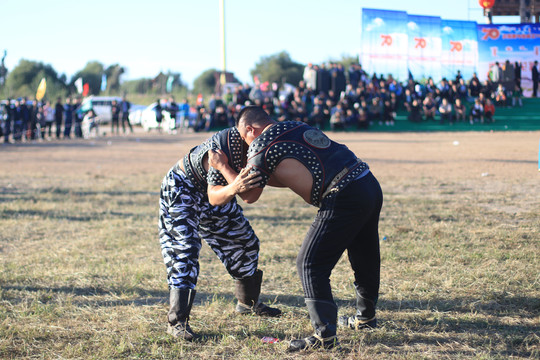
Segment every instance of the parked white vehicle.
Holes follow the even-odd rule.
[[[140,112],[140,123],[142,127],[145,131],[149,131],[152,129],[158,129],[159,125],[156,120],[156,114],[155,109],[158,103],[152,103]],[[166,131],[169,132],[175,129],[176,127],[175,121],[170,117],[170,113],[166,110],[162,110],[162,116],[161,128]],[[134,117],[137,116],[134,111]]]
[[[89,96],[83,100],[79,111],[86,113],[92,108],[100,120],[99,122],[100,124],[109,123],[112,121],[112,103],[114,99],[119,105],[122,101],[122,97],[106,96]]]
[[[130,124],[135,125],[140,125],[141,123],[141,115],[146,106],[144,105],[131,104],[129,115],[129,118]]]

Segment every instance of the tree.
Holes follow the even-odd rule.
[[[102,77],[104,73],[104,66],[100,63],[96,61],[92,61],[87,63],[85,67],[74,75],[71,80],[70,85],[73,89],[75,81],[80,77],[83,81],[83,83],[88,83],[89,87],[90,94],[96,95],[100,93]]]
[[[336,61],[331,61],[343,65],[344,69],[348,69],[352,64],[359,64],[359,60],[358,56],[353,56],[345,54],[343,54],[341,59]]]
[[[114,93],[118,93],[120,90],[120,77],[125,71],[125,69],[118,64],[114,64],[114,65],[109,66],[104,72],[107,78],[107,88],[110,92]]]
[[[261,59],[250,72],[252,76],[259,76],[261,81],[265,82],[265,81],[281,83],[286,82],[296,86],[303,77],[304,65],[293,61],[287,52],[284,51],[277,54],[263,57]]]
[[[206,95],[213,93],[216,85],[216,79],[214,73],[218,70],[214,69],[209,69],[205,71],[194,80],[194,93],[200,93]]]
[[[59,78],[57,73],[52,66],[38,62],[22,59],[19,63],[9,74],[6,81],[6,87],[8,90],[5,95],[14,97],[23,96],[34,98],[38,85],[42,78],[45,78],[47,82],[47,88],[46,97],[52,99],[58,96],[64,96],[66,92],[66,84]]]

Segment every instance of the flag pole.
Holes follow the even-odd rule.
[[[220,76],[220,84],[223,85],[226,83],[226,53],[225,48],[226,50],[225,35],[225,9],[224,0],[219,0],[220,4],[220,17],[221,27],[222,59],[222,72]]]

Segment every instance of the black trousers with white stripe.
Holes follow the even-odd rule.
[[[383,200],[382,191],[376,178],[370,172],[363,177],[353,181],[335,195],[330,195],[323,199],[321,206],[304,240],[297,258],[297,269],[303,286],[305,298],[333,302],[330,281],[331,272],[343,253],[347,250],[350,264],[354,273],[356,287],[361,296],[376,303],[378,296],[380,280],[380,256],[378,227],[379,217]]]

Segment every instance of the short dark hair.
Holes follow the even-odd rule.
[[[271,122],[271,120],[266,111],[264,111],[262,107],[254,105],[250,105],[244,107],[239,113],[237,117],[235,123],[237,127],[241,119],[247,125],[263,125],[267,124]]]

